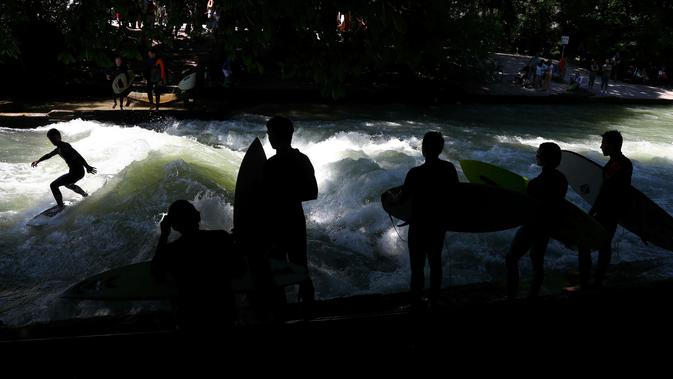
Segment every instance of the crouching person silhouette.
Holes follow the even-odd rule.
[[[243,260],[234,250],[231,235],[223,230],[199,230],[200,212],[187,200],[178,200],[170,205],[168,213],[160,223],[161,234],[152,265],[153,274],[159,278],[169,273],[175,281],[178,292],[175,308],[178,329],[188,334],[207,335],[214,333],[228,333],[236,319],[235,297],[232,287],[232,277],[244,270]],[[172,242],[167,242],[172,229],[179,232],[181,236]]]

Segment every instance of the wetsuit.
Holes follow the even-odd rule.
[[[84,159],[70,144],[61,141],[57,143],[56,148],[51,152],[40,158],[39,161],[43,161],[57,155],[64,159],[69,168],[69,172],[53,181],[50,185],[51,190],[56,201],[59,206],[63,205],[62,195],[59,189],[60,186],[64,186],[69,189],[83,196],[87,196],[87,193],[74,183],[84,177],[85,169],[88,165]]]
[[[280,150],[265,163],[263,171],[263,179],[269,212],[269,222],[268,229],[270,238],[269,245],[270,258],[285,260],[308,268],[306,233],[306,220],[301,202],[316,199],[318,194],[318,189],[313,167],[308,157],[296,149]],[[310,279],[306,282],[299,285],[299,296],[306,302],[312,302],[314,298],[314,288]]]
[[[119,74],[125,74],[128,83],[131,79],[128,74],[128,68],[126,64],[122,64],[121,66],[117,66],[111,71],[110,76],[113,81]],[[130,85],[129,88],[122,92],[117,94],[113,92],[113,98],[116,103],[118,97],[120,101],[121,108],[123,108],[123,103],[124,97],[128,96],[131,89]]]
[[[537,296],[544,278],[544,256],[552,230],[557,226],[560,219],[560,215],[567,191],[568,183],[564,175],[555,168],[543,168],[541,174],[529,182],[527,190],[528,195],[539,201],[539,212],[534,222],[522,226],[517,232],[506,257],[507,277],[507,296],[511,299],[515,298],[518,290],[519,276],[518,262],[529,250],[534,276],[530,289],[529,297]]]
[[[162,58],[159,57],[155,59],[148,59],[146,66],[147,92],[150,105],[154,104],[152,94],[154,93],[156,100],[155,106],[158,108],[160,101],[160,95],[162,87],[166,84],[165,76],[165,66]]]
[[[595,275],[595,284],[601,285],[606,273],[612,254],[611,243],[617,228],[618,221],[627,203],[633,169],[632,162],[622,154],[612,157],[603,168],[603,183],[590,212],[608,233],[609,237],[605,245],[600,248],[597,263]],[[580,250],[579,257],[580,282],[583,287],[588,286],[592,262],[589,250]]]
[[[442,275],[441,255],[445,236],[445,230],[442,221],[450,210],[447,206],[451,200],[451,190],[458,182],[457,172],[453,164],[442,159],[427,160],[420,166],[412,168],[406,176],[403,189],[403,199],[411,196],[411,219],[409,223],[408,241],[411,271],[411,279],[410,288],[414,303],[420,303],[424,286],[424,272],[426,256],[429,262],[431,287],[430,297],[432,301],[437,300],[441,289]]]

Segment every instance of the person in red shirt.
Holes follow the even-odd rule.
[[[148,52],[148,58],[146,66],[147,93],[151,111],[154,103],[155,107],[158,112],[160,101],[160,95],[162,88],[166,83],[166,73],[165,64],[163,58],[158,55],[156,49],[150,49]],[[156,102],[153,101],[153,94]]]

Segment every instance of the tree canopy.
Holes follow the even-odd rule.
[[[559,56],[561,35],[569,35],[570,41],[564,52],[568,57],[584,62],[592,58],[603,59],[619,53],[624,61],[648,67],[673,66],[673,2],[662,0],[480,0],[475,2],[438,0],[376,0],[354,1],[296,0],[280,2],[261,0],[214,0],[214,6],[219,16],[219,25],[214,32],[205,33],[201,25],[206,23],[206,0],[156,0],[157,8],[166,10],[152,27],[148,27],[147,0],[13,0],[0,3],[0,63],[29,76],[36,72],[47,73],[43,81],[66,82],[69,67],[105,68],[112,64],[111,54],[119,54],[129,59],[141,59],[143,50],[154,41],[171,47],[176,38],[175,29],[187,23],[187,38],[204,40],[232,60],[238,60],[248,73],[274,75],[286,79],[298,79],[314,83],[326,97],[338,98],[345,95],[348,83],[371,83],[388,80],[404,83],[422,81],[449,83],[479,79],[487,69],[485,63],[489,53],[497,51]],[[345,14],[348,25],[337,28],[338,12]],[[121,17],[121,28],[111,20]],[[144,22],[142,30],[135,29]]]

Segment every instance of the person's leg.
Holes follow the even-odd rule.
[[[89,195],[85,191],[78,186],[73,183],[74,184],[69,184],[65,185],[65,187],[79,194],[84,197],[86,197]]]
[[[507,281],[506,285],[507,289],[507,298],[511,300],[515,299],[518,291],[519,277],[519,270],[518,263],[521,257],[527,252],[530,247],[529,227],[524,225],[517,231],[505,260],[507,272]]]
[[[159,109],[160,101],[160,95],[161,89],[159,85],[156,85],[155,87],[155,91],[156,103],[155,108],[158,112]]]
[[[427,239],[428,241],[426,249],[430,268],[430,299],[431,303],[435,303],[439,298],[443,278],[442,267],[442,253],[444,245],[445,231],[442,229],[432,230],[432,235],[429,235]]]
[[[305,220],[302,214],[301,223],[297,217],[297,226],[286,236],[289,237],[287,253],[288,261],[298,265],[304,267],[308,270],[308,264]],[[299,296],[302,302],[309,304],[313,303],[315,299],[315,289],[309,274],[309,278],[305,281],[299,284]]]
[[[64,186],[73,183],[73,181],[70,173],[68,173],[63,175],[55,180],[50,184],[50,188],[57,203],[59,207],[64,207],[62,195],[59,189],[60,186]]]
[[[581,247],[578,251],[578,262],[579,274],[580,288],[585,289],[589,288],[590,279],[591,275],[592,263],[591,251]]]
[[[599,250],[594,279],[594,286],[601,286],[605,277],[611,258],[612,253],[611,244],[617,227],[617,223],[616,219],[606,218],[598,216],[598,220],[607,232],[609,237],[606,243]]]
[[[422,227],[417,225],[412,224],[409,228],[408,241],[410,264],[411,273],[410,286],[410,290],[412,298],[412,305],[416,305],[420,304],[424,287],[424,281],[425,253],[423,250],[423,238]]]
[[[154,86],[152,82],[148,79],[147,88],[147,93],[150,110],[152,110],[153,102],[153,94]]]
[[[548,235],[538,234],[533,237],[530,256],[533,272],[533,276],[528,297],[533,298],[538,296],[541,287],[544,279],[544,257],[549,240]]]
[[[86,197],[89,195],[85,191],[75,184],[76,182],[84,177],[84,169],[78,172],[69,172],[67,182],[62,185],[84,197]]]
[[[115,109],[117,105],[117,95],[115,94],[113,94],[113,104],[112,109]]]

